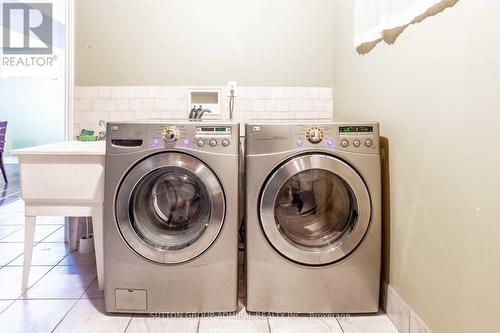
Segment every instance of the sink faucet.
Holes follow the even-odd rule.
[[[199,107],[193,106],[189,114],[189,119],[201,119],[204,113],[209,113],[213,112],[209,109],[201,107],[203,106],[201,105],[197,106]]]
[[[101,126],[101,131],[99,131],[97,139],[98,141],[105,140],[106,138],[106,129],[105,131],[106,125],[106,121],[104,120],[100,120],[99,122],[99,126]]]

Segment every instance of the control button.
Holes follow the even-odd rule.
[[[373,141],[371,139],[367,139],[365,140],[365,144],[367,147],[371,147],[373,145]]]
[[[353,141],[353,146],[355,147],[359,147],[361,143],[360,142],[360,141],[356,139],[356,140]]]
[[[297,139],[296,144],[298,147],[302,147],[304,145],[304,141],[300,139]]]
[[[223,147],[228,147],[230,145],[230,141],[226,139],[224,139],[221,144],[222,144]]]
[[[213,139],[209,141],[209,145],[212,147],[218,146],[217,145],[217,141]]]
[[[203,147],[205,144],[206,143],[202,140],[198,140],[196,143],[198,147]]]
[[[326,139],[325,143],[327,147],[333,147],[334,145],[334,141],[332,139],[328,138],[329,139]]]
[[[344,140],[341,141],[341,146],[345,148],[349,146],[349,141],[348,141],[344,139]]]

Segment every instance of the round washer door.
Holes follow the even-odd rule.
[[[168,264],[180,263],[194,258],[207,250],[217,237],[222,227],[225,213],[225,201],[222,187],[217,177],[209,167],[197,158],[183,153],[167,152],[148,157],[132,168],[124,178],[118,190],[116,198],[116,214],[118,227],[124,239],[131,249],[141,256],[157,263]]]
[[[270,244],[285,257],[300,264],[311,265],[326,265],[342,259],[354,250],[362,240],[369,226],[371,215],[371,204],[367,187],[358,173],[350,166],[344,162],[331,156],[322,154],[306,154],[289,160],[276,169],[271,175],[263,187],[260,199],[260,217],[263,230]]]

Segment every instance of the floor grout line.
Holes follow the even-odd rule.
[[[82,299],[82,298],[85,294],[90,288],[95,281],[97,281],[97,276],[89,285],[85,290],[81,296],[80,294],[79,300]]]
[[[55,265],[53,265],[49,270],[33,283],[32,286],[28,286],[27,289],[15,300],[21,300],[19,299],[25,300],[29,300],[22,297],[39,282],[50,272],[57,266]],[[47,266],[49,266],[48,264]],[[13,267],[15,267],[14,265]],[[28,280],[29,282],[29,279]]]
[[[76,299],[74,303],[72,305],[64,315],[61,319],[54,327],[51,332],[54,332],[57,328],[67,316],[73,308],[74,308],[78,301],[78,299]]]
[[[343,333],[345,333],[343,328],[338,318],[336,316],[335,318],[342,332]]]
[[[7,226],[17,227],[19,228],[15,230],[6,235],[4,235],[4,236],[0,238],[0,242],[1,244],[1,240],[7,237],[8,237],[14,233],[18,231],[23,227],[19,225],[0,225],[0,227]]]
[[[133,314],[131,315],[126,327],[125,328],[124,333],[126,333],[126,332],[128,329],[131,323],[132,319],[134,316]]]
[[[197,325],[196,332],[199,333],[200,331],[200,325],[201,319],[198,317]]]

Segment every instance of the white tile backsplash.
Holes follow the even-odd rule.
[[[74,92],[74,128],[75,136],[83,128],[99,131],[98,120],[113,121],[130,120],[154,118],[187,118],[190,107],[188,103],[188,86],[86,86],[82,87],[76,86]],[[332,87],[248,87],[240,86],[237,90],[237,96],[235,101],[234,120],[241,122],[253,120],[307,118],[320,118],[331,119],[333,115]],[[227,111],[229,100],[225,93],[225,88],[221,86],[221,107],[223,115]]]

